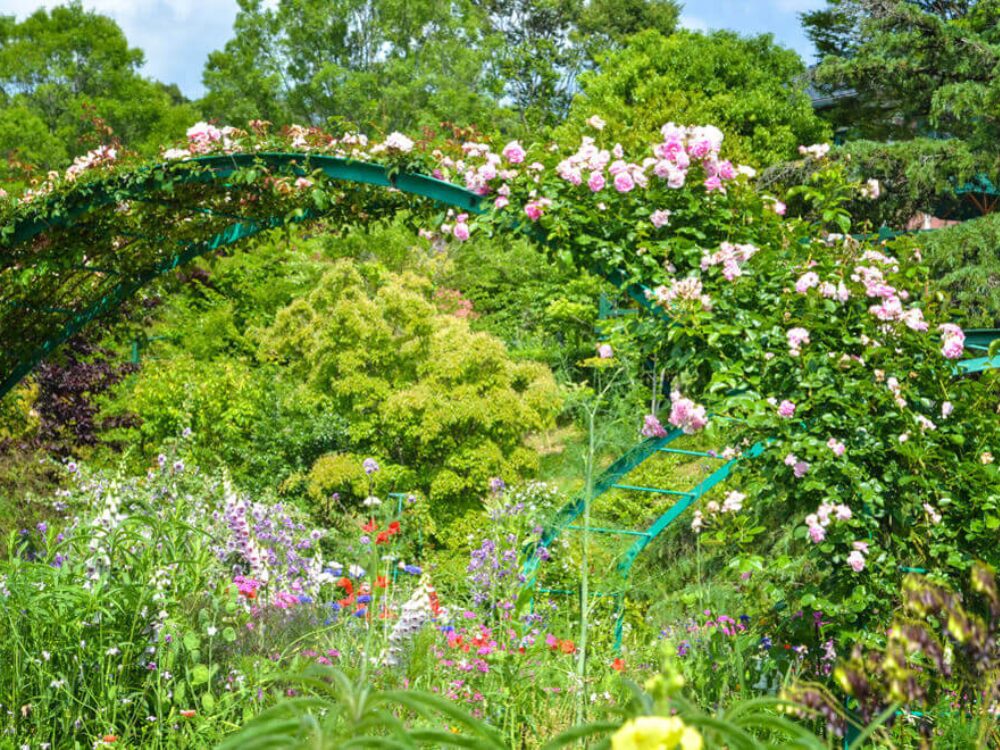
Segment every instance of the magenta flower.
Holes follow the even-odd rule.
[[[592,192],[599,192],[605,187],[606,181],[603,172],[595,171],[590,174],[588,181],[588,186]]]
[[[644,424],[641,430],[641,434],[645,437],[650,438],[655,438],[666,437],[667,433],[658,419],[655,415],[650,414],[645,416],[644,420]]]
[[[792,401],[785,399],[779,405],[777,411],[779,416],[786,419],[792,418],[796,411],[796,406]]]

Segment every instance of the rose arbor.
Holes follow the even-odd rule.
[[[818,148],[804,152],[818,167],[800,193],[815,215],[815,221],[784,220],[784,203],[754,189],[754,172],[722,158],[723,136],[716,128],[664,125],[660,139],[643,154],[626,154],[618,144],[604,143],[599,119],[570,153],[553,144],[417,143],[396,132],[379,143],[353,133],[335,137],[317,129],[294,127],[275,133],[258,121],[245,130],[197,124],[182,147],[168,149],[158,164],[143,164],[106,147],[82,158],[63,174],[53,173],[22,195],[0,197],[0,394],[10,391],[43,359],[96,318],[112,313],[154,279],[192,260],[268,230],[306,221],[330,226],[379,221],[405,210],[430,243],[462,243],[477,233],[528,232],[547,249],[607,278],[653,315],[641,338],[672,378],[670,414],[647,416],[643,441],[599,476],[593,493],[650,498],[659,514],[620,560],[624,572],[651,541],[737,469],[739,486],[720,504],[709,499],[695,517],[695,531],[727,544],[752,565],[760,551],[737,549],[748,524],[776,520],[791,530],[799,580],[784,596],[793,604],[856,619],[893,589],[899,566],[919,566],[948,576],[965,569],[974,557],[996,557],[991,535],[1000,523],[1000,505],[990,450],[998,443],[992,358],[959,363],[968,342],[943,301],[924,294],[927,280],[916,243],[905,237],[889,247],[846,236],[850,221],[840,205],[859,192]],[[728,447],[704,456],[718,465],[701,483],[686,491],[624,484],[628,471],[661,452],[691,453],[670,444],[706,428]],[[581,514],[586,498],[578,497],[557,515],[541,540],[545,548]],[[539,569],[536,557],[527,571],[532,584]],[[956,379],[963,370],[982,375]]]

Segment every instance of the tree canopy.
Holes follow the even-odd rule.
[[[65,5],[35,12],[19,23],[14,16],[0,15],[0,152],[5,158],[0,169],[0,182],[18,177],[22,164],[47,169],[60,166],[96,145],[95,140],[108,137],[111,132],[122,144],[145,153],[154,153],[161,143],[177,138],[196,117],[196,110],[185,102],[178,89],[145,78],[138,72],[144,60],[142,51],[129,46],[123,32],[111,18],[84,9],[78,0]]]

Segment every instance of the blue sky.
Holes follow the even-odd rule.
[[[223,46],[230,37],[237,8],[236,0],[84,0],[84,6],[112,16],[124,30],[131,44],[142,48],[146,54],[145,74],[167,82],[176,83],[187,96],[196,97],[202,93],[201,72],[208,53]],[[749,34],[771,32],[780,43],[794,49],[811,62],[813,55],[811,44],[802,32],[797,13],[826,5],[824,0],[687,0],[683,11],[682,26],[700,30],[726,28]],[[35,0],[0,0],[0,14],[14,14],[21,18],[42,6],[50,7],[58,2]]]

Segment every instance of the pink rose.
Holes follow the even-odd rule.
[[[668,224],[671,213],[669,210],[658,210],[651,213],[650,220],[655,227],[658,228]]]
[[[464,222],[459,222],[455,224],[452,232],[454,237],[460,241],[467,241],[470,236],[470,230],[468,224]]]
[[[510,163],[515,164],[521,163],[525,160],[526,153],[523,147],[516,141],[511,141],[506,145],[502,151],[502,154]]]
[[[794,416],[796,409],[796,405],[791,401],[786,399],[781,402],[778,407],[778,415],[783,418],[788,419]]]
[[[588,186],[592,192],[599,192],[605,187],[606,181],[602,172],[598,171],[591,172],[588,182]]]
[[[626,193],[631,191],[635,187],[635,183],[632,177],[627,171],[622,171],[614,176],[614,185],[616,190],[621,193]]]

